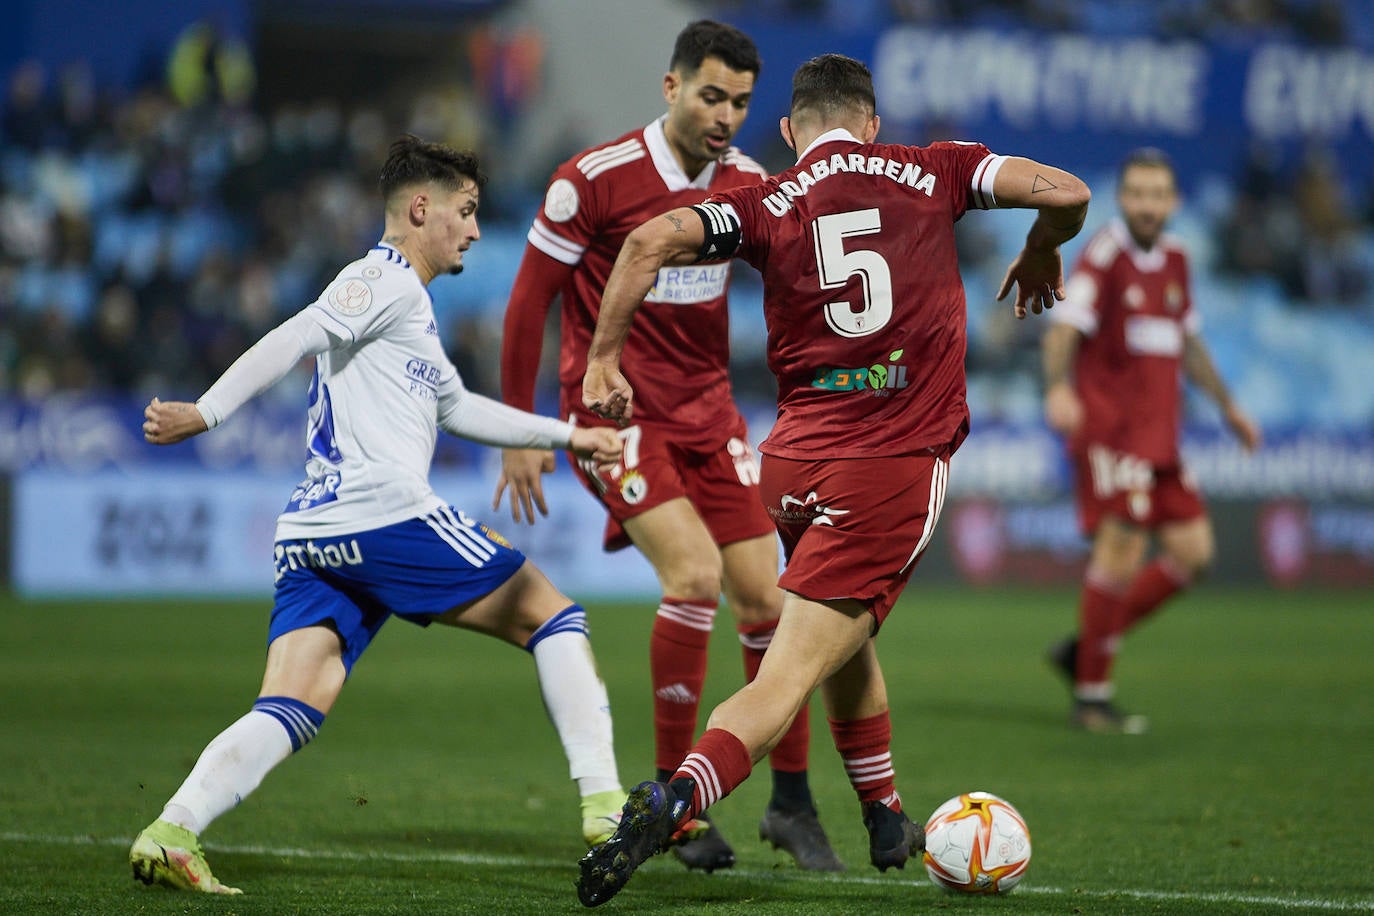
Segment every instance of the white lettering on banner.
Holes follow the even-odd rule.
[[[660,269],[654,285],[645,298],[647,302],[687,305],[710,301],[724,295],[728,284],[731,263],[724,263],[665,268]]]
[[[1024,129],[1044,127],[1163,132],[1178,135],[1195,135],[1202,129],[1205,80],[1209,59],[1204,47],[1194,42],[1163,43],[1145,39],[1114,40],[1073,35],[1042,36],[985,30],[943,31],[901,26],[882,33],[875,48],[873,73],[884,116],[900,123],[942,119],[958,122],[994,117]]]
[[[1182,328],[1177,320],[1161,316],[1138,315],[1128,317],[1124,325],[1124,335],[1127,349],[1134,354],[1170,357],[1177,357],[1182,353],[1184,340]]]
[[[1250,58],[1244,90],[1244,112],[1247,123],[1256,132],[1266,137],[1319,136],[1329,138],[1342,138],[1353,132],[1362,132],[1366,138],[1374,138],[1374,56],[1353,50],[1319,52],[1278,45],[1267,45]]]

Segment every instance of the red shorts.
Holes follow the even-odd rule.
[[[620,523],[675,498],[684,497],[690,501],[719,546],[772,533],[772,525],[760,501],[758,489],[759,465],[748,438],[746,422],[737,414],[733,428],[726,429],[717,445],[704,449],[682,446],[655,427],[637,424],[617,430],[625,446],[620,463],[607,473],[572,459],[573,468],[584,485],[603,503],[609,513],[603,541],[606,551],[623,549],[632,543]],[[586,425],[584,418],[578,416],[577,423]]]
[[[1089,445],[1085,450],[1074,455],[1076,494],[1081,528],[1088,535],[1093,535],[1104,518],[1111,517],[1151,530],[1165,523],[1191,520],[1206,515],[1206,506],[1190,473],[1179,463],[1157,467],[1138,457],[1117,452],[1100,445]]]
[[[765,455],[760,491],[782,541],[787,564],[778,584],[786,590],[815,601],[854,599],[868,606],[880,627],[905,586],[934,532],[946,492],[950,451],[945,449],[937,453],[878,458],[797,460]]]

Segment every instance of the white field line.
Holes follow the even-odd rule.
[[[216,853],[270,856],[310,860],[365,861],[412,863],[444,863],[498,867],[572,868],[575,861],[542,859],[520,856],[502,856],[457,852],[371,852],[248,845],[214,845],[208,848]],[[1374,900],[1342,901],[1214,892],[1183,892],[1147,889],[1086,890],[1021,884],[1014,892],[1019,896],[1028,895],[1102,899],[1121,897],[1157,901],[1229,903],[1282,910],[1374,911]],[[858,885],[893,885],[894,879],[874,876],[822,874],[734,868],[716,873],[717,877],[731,877]],[[0,843],[66,846],[94,846],[127,847],[132,838],[45,835],[0,831]]]

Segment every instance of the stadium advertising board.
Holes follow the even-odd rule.
[[[903,25],[835,33],[803,24],[735,17],[733,21],[754,35],[770,71],[786,73],[815,54],[836,50],[866,61],[874,73],[884,138],[892,142],[924,142],[929,139],[976,139],[999,151],[1058,163],[1072,150],[1072,166],[1079,174],[1114,168],[1127,151],[1142,144],[1162,147],[1177,161],[1185,187],[1200,174],[1234,171],[1256,142],[1295,158],[1314,142],[1333,152],[1355,180],[1364,180],[1374,148],[1374,54],[1350,48],[1308,48],[1266,39],[1216,41],[993,28],[958,29]],[[743,148],[758,151],[774,143],[775,115],[786,113],[789,89],[785,80],[763,79],[756,90],[752,109],[765,115],[748,121],[737,139]]]
[[[142,404],[134,399],[79,398],[33,403],[0,400],[0,474],[12,475],[10,534],[12,581],[25,594],[269,593],[273,521],[300,475],[304,435],[296,406],[251,404],[214,433],[173,449],[148,446],[138,435]],[[1263,451],[1249,456],[1218,430],[1207,428],[1187,431],[1184,452],[1212,506],[1219,549],[1215,579],[1292,585],[1312,582],[1374,585],[1374,434],[1272,433]],[[920,569],[923,578],[986,582],[1071,582],[1081,573],[1086,549],[1068,493],[1068,470],[1058,438],[1040,426],[981,424],[957,454],[941,529]],[[443,436],[433,478],[437,492],[508,535],[565,589],[579,596],[647,595],[658,588],[649,568],[634,550],[607,555],[600,550],[603,514],[563,465],[546,483],[551,516],[532,527],[516,526],[488,508],[499,468],[497,453]]]

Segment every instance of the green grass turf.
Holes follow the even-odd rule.
[[[1374,909],[1374,871],[1369,854],[1374,815],[1374,612],[1367,593],[1198,589],[1130,638],[1118,666],[1121,701],[1152,717],[1152,733],[1139,737],[1089,737],[1066,728],[1067,694],[1040,658],[1045,645],[1069,627],[1074,599],[1071,591],[930,589],[914,584],[879,639],[893,709],[895,765],[906,805],[918,817],[960,790],[984,789],[1013,800],[1031,824],[1035,857],[1021,889],[1001,899],[953,898],[930,886],[920,866],[881,876],[867,864],[865,834],[820,712],[813,709],[813,786],[832,841],[851,870],[835,878],[806,875],[757,840],[756,823],[768,797],[764,768],[715,811],[740,859],[734,873],[690,874],[668,857],[650,861],[605,912],[853,914],[923,911],[1023,913],[1296,913]],[[580,847],[575,793],[540,703],[531,661],[524,653],[470,633],[392,623],[362,661],[316,743],[272,773],[259,791],[213,826],[205,840],[218,876],[248,892],[242,898],[201,899],[131,882],[126,845],[175,789],[206,742],[249,707],[261,676],[265,602],[25,602],[0,598],[0,913],[578,913],[573,887]],[[613,698],[622,775],[628,787],[651,772],[646,649],[650,607],[591,605],[593,640]],[[714,642],[707,702],[723,698],[742,678],[737,645],[723,615]]]

